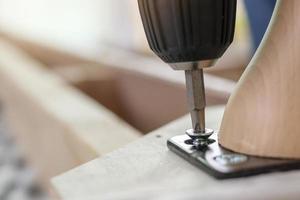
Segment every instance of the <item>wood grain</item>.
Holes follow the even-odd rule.
[[[212,200],[220,199],[225,200],[239,199],[240,200],[281,200],[285,199],[292,200],[298,200],[300,193],[299,189],[300,179],[300,172],[296,171],[281,173],[276,173],[246,178],[235,179],[222,181],[214,179],[201,170],[195,167],[167,149],[166,144],[166,140],[173,136],[184,133],[187,128],[191,126],[189,116],[187,116],[151,133],[124,147],[61,175],[53,179],[53,185],[61,196],[63,200],[96,200],[100,199],[111,200],[137,200],[144,199],[149,200],[153,199],[158,200],[195,200],[199,199]],[[207,110],[207,126],[217,130],[220,124],[224,107],[209,107]]]
[[[45,41],[43,43],[28,39],[17,34],[13,34],[9,31],[0,29],[0,36],[11,42],[13,44],[27,53],[32,57],[42,63],[50,69],[59,70],[59,68],[67,66],[89,65],[96,66],[100,68],[108,67],[117,69],[126,70],[148,76],[165,81],[171,82],[171,83],[184,85],[185,81],[184,76],[181,71],[173,71],[168,65],[164,63],[158,58],[150,56],[146,56],[139,53],[126,50],[119,47],[112,47],[108,48],[101,54],[96,53],[97,57],[80,55],[60,49],[53,45],[49,45],[50,41]],[[228,77],[235,77],[236,72],[232,72],[228,74],[224,75],[224,73],[216,73],[216,75],[209,69],[205,75],[205,85],[207,93],[208,103],[212,102],[214,104],[224,104],[228,99],[234,88],[236,81],[229,80],[221,77],[223,76]],[[231,66],[226,62],[220,62],[215,68],[222,69],[226,66]],[[237,63],[243,63],[247,61],[241,61]],[[240,54],[238,57],[242,57]]]
[[[300,22],[299,18],[300,8],[300,1],[296,0],[283,0],[278,1],[276,10],[273,16],[271,24],[265,37],[263,43],[240,80],[236,90],[230,99],[225,112],[220,133],[220,143],[225,147],[242,153],[259,156],[286,158],[300,158],[300,147],[299,143],[300,135],[300,91],[299,87],[300,81]]]
[[[12,131],[20,148],[25,154],[32,165],[39,170],[41,179],[46,182],[52,177],[124,145],[138,138],[140,133],[97,102],[81,93],[81,92],[70,86],[58,76],[52,73],[48,70],[40,63],[29,56],[24,52],[4,40],[0,40],[0,95],[1,101],[4,105],[6,117],[10,125]]]
[[[116,69],[112,67],[102,67],[96,64],[92,65],[88,64],[86,65],[77,65],[55,67],[55,72],[60,75],[71,84],[115,113],[128,123],[136,128],[144,134],[148,133],[188,113],[186,103],[186,96],[185,85],[178,83],[174,83],[161,79],[124,69]],[[223,101],[218,102],[217,95],[209,94],[209,105],[222,102]]]

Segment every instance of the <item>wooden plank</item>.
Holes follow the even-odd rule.
[[[144,133],[148,133],[184,115],[188,112],[187,107],[185,85],[180,83],[175,83],[138,72],[122,69],[116,69],[112,67],[100,67],[99,65],[87,64],[85,65],[76,65],[55,67],[55,72],[61,75],[73,85],[99,102],[120,116],[126,121]],[[207,90],[207,106],[225,104],[226,102],[226,96],[221,97],[221,95]]]
[[[106,68],[95,65],[88,64],[75,66],[77,65],[55,67],[55,71],[62,76],[77,88],[111,110],[127,122],[145,134],[158,128],[188,113],[186,103],[186,94],[184,85],[174,83],[136,72],[122,69],[117,69],[110,67],[106,67]],[[214,103],[219,100],[215,96],[209,95],[208,104]]]
[[[128,70],[133,72],[137,72],[149,76],[178,84],[185,84],[184,75],[182,71],[175,71],[156,57],[147,56],[134,52],[114,47],[108,48],[101,54],[97,55],[97,57],[80,55],[75,54],[71,52],[66,52],[57,48],[57,47],[49,45],[50,42],[39,43],[35,41],[31,41],[18,35],[11,33],[6,33],[5,30],[0,33],[0,35],[13,43],[30,54],[33,57],[51,68],[56,68],[62,66],[85,64],[97,65],[100,67],[106,66],[118,69]],[[219,77],[218,76],[206,73],[205,75],[206,91],[211,93],[224,103],[227,101],[235,86],[236,82]],[[221,62],[219,65],[213,68],[219,69],[223,68]],[[226,76],[231,76],[227,74]]]
[[[60,78],[52,73],[44,66],[4,40],[0,40],[0,97],[4,105],[8,120],[20,146],[24,151],[31,162],[40,172],[42,178],[46,183],[49,178],[81,164],[124,145],[136,139],[140,136],[139,132],[112,113],[104,107],[74,88],[70,86]]]
[[[166,146],[166,140],[172,136],[182,134],[190,125],[190,121],[188,115],[130,144],[103,157],[90,162],[53,179],[53,184],[61,196],[63,200],[69,200],[124,199],[161,199],[165,200],[202,199],[223,199],[227,200],[236,199],[261,199],[267,200],[298,199],[300,194],[299,188],[300,180],[300,172],[298,171],[283,173],[276,173],[252,177],[220,181],[211,177],[168,150]],[[224,107],[207,108],[207,126],[217,129],[220,124]]]
[[[26,52],[32,57],[42,63],[46,66],[51,67],[58,65],[69,65],[74,64],[87,63],[87,60],[84,59],[78,56],[58,49],[52,46],[48,45],[43,45],[35,41],[27,40],[23,38],[17,33],[13,33],[6,30],[1,29],[0,32],[0,37],[2,38]]]

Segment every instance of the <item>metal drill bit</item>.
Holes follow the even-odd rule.
[[[194,69],[192,70],[186,70],[185,73],[186,81],[187,93],[189,109],[191,116],[192,123],[194,132],[197,133],[204,133],[206,132],[205,125],[205,110],[206,102],[205,95],[204,82],[203,73],[203,69]]]

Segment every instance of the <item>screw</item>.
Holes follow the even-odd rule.
[[[215,140],[209,138],[214,132],[213,130],[209,129],[205,129],[205,132],[196,132],[192,129],[190,129],[186,131],[186,134],[191,138],[193,142],[192,141],[193,146],[197,148],[197,149],[201,149],[205,148],[211,144],[215,142]]]

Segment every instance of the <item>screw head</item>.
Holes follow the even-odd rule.
[[[190,137],[192,141],[192,145],[197,149],[203,149],[207,147],[209,145],[215,142],[215,140],[208,138],[215,132],[211,129],[205,129],[205,132],[196,132],[192,129],[190,129],[186,131],[186,134]]]
[[[205,129],[205,133],[204,131],[202,132],[196,132],[192,129],[190,129],[186,131],[186,133],[190,138],[194,140],[197,139],[207,139],[215,132],[211,129]]]

